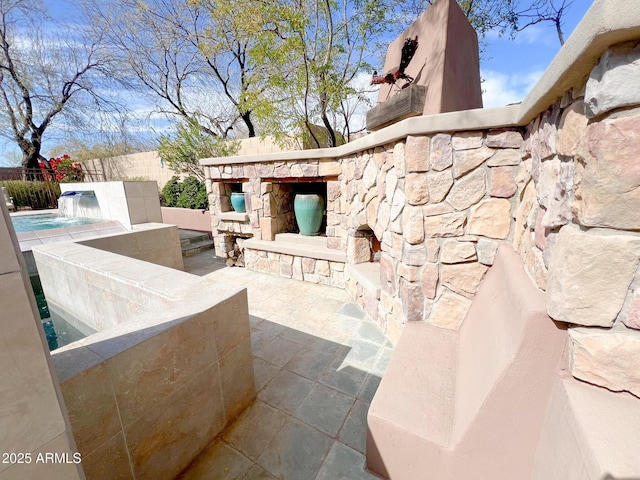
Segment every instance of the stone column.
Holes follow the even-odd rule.
[[[368,235],[367,232],[353,229],[349,233],[347,245],[347,256],[348,262],[354,264],[363,263],[371,261],[371,239],[372,233]]]
[[[262,204],[262,215],[259,220],[262,240],[266,240],[273,241],[277,232],[277,220],[276,222],[277,206],[273,192],[273,183],[269,182],[262,182],[260,188],[260,197]]]

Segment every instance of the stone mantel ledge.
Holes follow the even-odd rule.
[[[489,109],[478,109],[409,118],[354,141],[338,147],[284,152],[272,154],[261,154],[201,159],[200,164],[204,166],[214,166],[266,162],[312,160],[331,160],[344,157],[366,150],[394,142],[410,135],[422,135],[439,132],[450,132],[524,126],[562,97],[569,88],[581,83],[607,48],[616,44],[640,38],[640,2],[631,2],[627,0],[595,0],[579,24],[560,50],[541,78],[521,104]]]
[[[250,221],[249,220],[248,214],[244,213],[232,212],[221,212],[216,214],[219,220],[224,221],[246,222]]]

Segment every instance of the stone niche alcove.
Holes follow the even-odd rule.
[[[243,182],[239,180],[238,182],[228,183],[222,183],[220,191],[220,212],[226,213],[227,212],[235,212],[232,206],[231,201],[231,194],[234,193],[242,192],[242,188]]]
[[[232,206],[231,193],[243,192],[246,179],[235,179],[231,182],[218,182],[213,189],[215,201],[214,202],[216,214],[216,222],[212,224],[212,232],[216,250],[222,257],[227,259],[228,265],[244,265],[242,250],[242,241],[253,236],[253,230],[248,212],[236,212]],[[245,204],[248,210],[247,196],[245,193]]]
[[[276,183],[272,183],[271,191],[269,197],[268,206],[263,213],[265,217],[275,218],[275,228],[273,231],[273,235],[281,233],[299,233],[299,229],[295,217],[294,206],[294,202],[296,194],[303,194],[312,193],[321,195],[324,199],[325,209],[323,220],[320,230],[320,236],[326,235],[326,224],[327,186],[326,182],[311,181],[305,182],[301,182],[297,179],[294,181],[279,181]]]
[[[348,263],[345,270],[348,276],[346,288],[359,305],[373,320],[378,321],[378,316],[381,288],[380,274],[381,276],[380,260],[382,252],[380,241],[368,225],[363,225],[349,232],[347,251],[347,257]]]
[[[362,225],[350,233],[348,241],[347,256],[350,264],[359,264],[371,262],[379,263],[381,252],[381,243],[372,230],[368,225]]]

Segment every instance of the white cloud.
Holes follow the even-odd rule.
[[[351,83],[351,86],[357,91],[362,93],[366,100],[356,101],[352,99],[346,102],[349,106],[349,110],[353,112],[351,116],[349,124],[352,132],[360,131],[365,128],[366,122],[366,113],[376,104],[378,93],[378,87],[371,87],[371,73],[358,73]]]
[[[522,101],[541,77],[544,72],[543,70],[536,70],[528,72],[518,72],[510,74],[506,74],[501,72],[488,70],[480,72],[484,81],[482,84],[483,94],[483,104],[485,108],[498,107]]]
[[[557,34],[551,25],[536,24],[530,26],[519,32],[514,39],[515,44],[528,44],[526,45],[536,44],[540,46],[551,47],[557,47],[558,43]]]
[[[545,30],[538,25],[532,25],[517,34],[514,39],[514,43],[519,44],[533,44],[544,38],[543,35]]]

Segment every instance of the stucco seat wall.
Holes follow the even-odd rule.
[[[546,316],[544,296],[527,277],[520,256],[505,244],[498,249],[494,264],[483,281],[459,330],[446,330],[422,322],[408,323],[403,331],[389,366],[369,410],[367,452],[368,467],[377,474],[394,479],[415,478],[415,472],[426,472],[424,478],[445,479],[502,479],[525,478],[529,476],[556,372],[560,364],[566,332]]]

